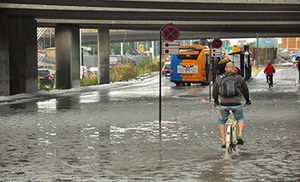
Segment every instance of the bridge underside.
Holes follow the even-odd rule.
[[[162,25],[172,22],[178,26],[182,31],[219,32],[239,32],[290,33],[299,33],[300,25],[300,1],[296,0],[276,0],[278,1],[259,0],[255,1],[241,0],[237,2],[234,0],[215,0],[211,1],[199,0],[181,0],[177,1],[163,0],[112,0],[90,1],[76,0],[68,1],[54,0],[41,2],[33,0],[2,0],[0,4],[0,12],[6,15],[12,15],[27,16],[36,18],[39,26],[54,26],[57,24],[75,24],[85,28],[99,28],[99,26],[106,26],[110,29],[152,30],[158,30]]]
[[[0,95],[13,94],[27,92],[35,92],[37,88],[37,74],[35,61],[36,57],[36,35],[36,26],[55,27],[61,38],[55,42],[64,48],[55,51],[60,59],[57,65],[58,71],[64,75],[57,78],[62,88],[68,88],[78,84],[79,66],[79,43],[78,38],[79,28],[94,28],[98,29],[99,56],[99,69],[103,73],[99,79],[105,84],[110,76],[107,70],[109,52],[104,48],[110,44],[109,30],[113,29],[132,30],[147,30],[155,32],[152,37],[157,37],[157,32],[164,24],[173,23],[182,31],[190,31],[185,36],[200,36],[196,38],[210,38],[215,36],[234,35],[235,33],[241,37],[255,37],[256,33],[267,36],[273,35],[277,37],[288,36],[297,36],[300,32],[300,0],[294,0],[255,0],[251,1],[247,0],[196,0],[106,0],[97,1],[77,0],[62,1],[58,0],[44,0],[43,2],[35,0],[1,0],[0,5],[0,66],[1,70],[0,85]]]
[[[143,41],[159,41],[159,30],[153,31],[134,31],[131,30],[127,31],[111,31],[110,34],[110,42],[118,42]],[[179,40],[188,40],[207,39],[211,39],[216,37],[227,38],[256,38],[257,34],[254,32],[247,32],[243,33],[239,32],[192,32],[182,31]],[[300,37],[300,32],[296,33],[259,33],[259,37],[262,38],[267,38],[294,37]],[[82,40],[87,44],[93,44],[97,43],[96,38],[98,33],[94,32],[84,32],[86,33],[82,33]],[[49,45],[49,37],[47,36],[48,37],[44,37],[48,45]]]

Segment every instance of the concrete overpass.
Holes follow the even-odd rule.
[[[129,30],[131,31],[111,32],[110,33],[110,42],[121,42],[128,41],[126,42],[135,41],[159,41],[159,31],[146,31],[132,30],[134,31]],[[216,37],[214,36],[219,36],[222,38],[256,38],[256,33],[252,32],[240,33],[242,32],[198,32],[182,31],[179,40],[198,40],[203,38],[206,39],[210,39]],[[267,38],[282,37],[300,37],[300,32],[298,33],[259,33],[259,37]],[[97,42],[97,33],[95,32],[85,32],[87,33],[82,33],[82,41],[83,41],[88,44],[96,44]]]
[[[125,30],[123,31],[110,31],[110,43],[124,42],[145,41],[159,41],[159,30],[154,31],[134,30]],[[178,40],[198,40],[203,38],[208,39],[214,38],[215,36],[219,36],[222,38],[256,38],[257,34],[252,32],[247,33],[235,32],[201,32],[181,31],[181,35]],[[294,37],[300,37],[300,32],[298,33],[259,33],[259,38],[265,38]],[[80,35],[82,36],[82,41],[86,44],[97,44],[97,32],[84,32]],[[55,36],[43,34],[45,35],[41,36],[42,40],[45,41],[45,45],[53,45],[55,41]],[[51,42],[50,40],[51,37]]]
[[[99,83],[109,83],[109,29],[146,30],[158,31],[162,25],[171,22],[176,25],[183,31],[206,32],[220,32],[253,34],[258,33],[271,33],[279,35],[291,34],[296,35],[300,33],[300,0],[255,0],[251,1],[245,0],[176,0],[112,0],[92,1],[74,0],[70,1],[52,0],[0,0],[0,50],[1,54],[0,61],[0,95],[5,95],[37,91],[36,48],[36,26],[42,26],[55,27],[56,31],[57,84],[57,88],[69,88],[79,86],[79,28],[98,28],[97,40],[99,45]]]
[[[117,43],[115,42],[119,42],[148,41],[159,41],[159,30],[154,31],[148,30],[149,31],[139,30],[125,30],[123,31],[109,31],[110,42]],[[181,31],[180,34],[179,40],[189,40],[210,39],[216,37],[214,36],[219,36],[223,39],[236,38],[256,38],[256,33],[250,32],[243,33],[239,32],[195,32]],[[277,37],[275,38],[284,37],[300,37],[300,32],[298,33],[259,33],[259,38],[272,38]],[[81,35],[81,40],[86,44],[97,44],[97,40],[98,32],[83,32]],[[53,45],[55,41],[55,36],[43,34],[45,35],[41,36],[42,40],[45,41],[45,45]],[[50,40],[51,37],[51,42]]]
[[[238,32],[257,32],[259,27],[259,32],[282,32],[284,33],[299,32],[299,20],[300,0],[255,0],[251,1],[245,0],[215,0],[211,1],[181,0],[176,1],[166,0],[116,0],[88,1],[76,0],[68,1],[54,0],[50,1],[18,0],[2,0],[0,5],[5,15],[15,15],[35,17],[39,26],[54,26],[58,23],[77,24],[81,27],[91,27],[108,26],[113,29],[157,30],[165,23],[172,22],[181,28],[181,30],[196,31],[205,31],[230,32],[238,30]]]

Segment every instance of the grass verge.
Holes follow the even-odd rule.
[[[258,73],[264,69],[264,67],[260,66],[257,68],[256,66],[252,66],[252,76],[255,77]]]
[[[112,68],[110,71],[110,81],[112,82],[123,81],[127,81],[131,79],[137,78],[138,76],[150,73],[157,71],[159,71],[159,61],[157,60],[142,60],[138,67],[137,67],[131,62],[129,62],[122,64],[114,66]],[[80,80],[80,85],[82,86],[97,85],[98,83],[98,75],[91,77],[86,77]]]

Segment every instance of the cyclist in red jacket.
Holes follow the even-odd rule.
[[[270,81],[270,87],[273,87],[273,74],[275,73],[275,69],[272,65],[271,61],[269,61],[268,60],[267,65],[264,70],[264,72],[266,75],[267,83],[269,78]]]

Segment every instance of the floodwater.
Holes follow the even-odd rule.
[[[158,114],[158,77],[156,76],[118,87],[108,88],[56,97],[46,97],[36,100],[0,105],[0,181],[295,181],[300,178],[300,122],[300,95],[299,88],[295,86],[293,74],[288,70],[279,70],[274,79],[274,88],[269,89],[264,77],[260,75],[249,83],[251,97],[253,104],[244,108],[246,120],[244,135],[245,145],[240,148],[240,156],[232,156],[232,160],[222,161],[225,151],[221,149],[217,124],[218,112],[208,100],[208,88],[195,85],[188,87],[177,87],[164,78],[163,83],[163,111],[161,129],[159,131]]]

